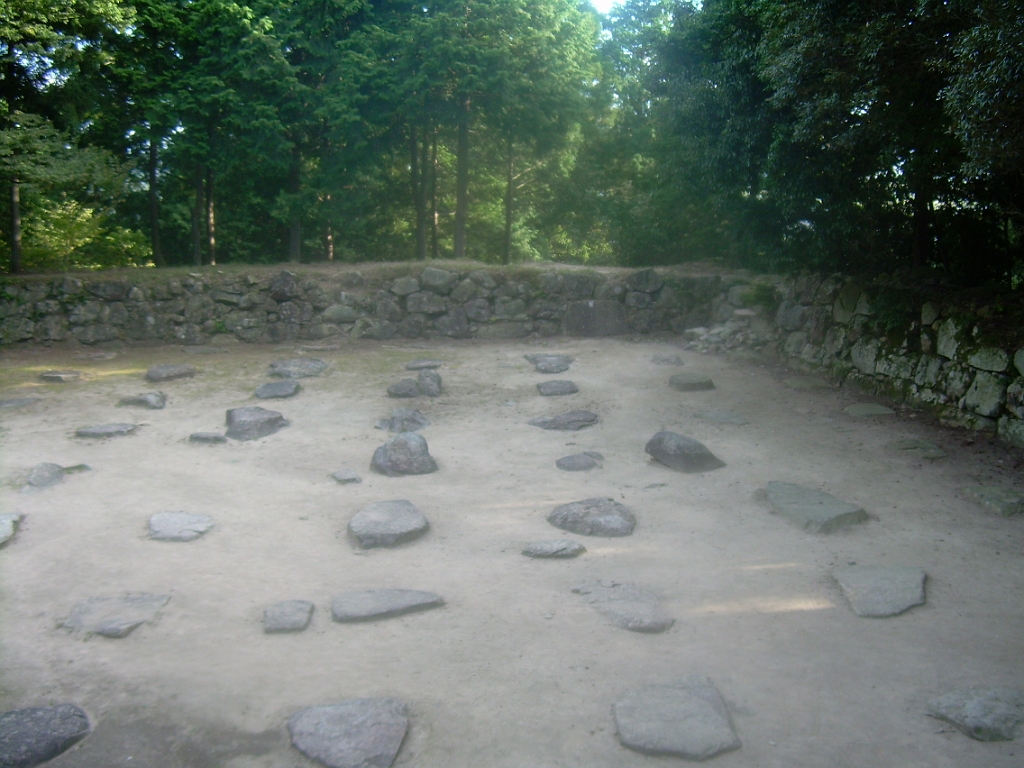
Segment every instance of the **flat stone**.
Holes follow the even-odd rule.
[[[555,462],[557,468],[566,471],[586,471],[600,466],[599,462],[603,460],[603,456],[596,452],[583,452],[563,457],[559,459]]]
[[[685,372],[672,375],[669,381],[670,387],[678,391],[687,392],[709,390],[716,388],[713,382],[709,375],[693,372]]]
[[[334,597],[332,603],[332,618],[338,622],[357,622],[388,618],[435,608],[444,605],[444,600],[437,594],[425,591],[401,589],[373,589],[368,590],[345,592]]]
[[[674,756],[693,761],[701,761],[741,747],[728,708],[717,689],[708,677],[693,675],[678,683],[649,685],[631,689],[613,705],[613,713],[620,742],[628,748],[645,754]]]
[[[651,362],[657,365],[665,365],[680,366],[684,365],[684,361],[680,355],[656,354],[651,357]]]
[[[221,433],[211,432],[197,432],[192,434],[188,437],[190,442],[210,444],[227,443],[227,437]]]
[[[329,367],[326,362],[317,358],[295,358],[271,363],[269,369],[269,375],[273,377],[295,379],[319,376]]]
[[[23,407],[39,401],[41,400],[41,398],[33,397],[27,397],[23,398],[16,398],[0,399],[0,409],[11,409]]]
[[[101,425],[81,428],[75,432],[77,437],[86,438],[104,438],[131,434],[136,431],[137,425],[125,423],[113,423]]]
[[[289,423],[281,413],[256,406],[247,406],[238,408],[230,409],[226,412],[227,437],[241,441],[257,439],[277,432]]]
[[[586,410],[575,410],[552,417],[540,417],[530,420],[528,424],[548,430],[575,431],[595,424],[598,420],[597,414]]]
[[[537,372],[550,374],[563,372],[567,370],[573,361],[572,357],[566,355],[556,354],[530,354],[523,357],[533,364]]]
[[[416,278],[409,276],[396,278],[391,288],[391,292],[398,296],[405,296],[419,291],[421,287],[419,282]]]
[[[118,401],[117,405],[121,407],[140,407],[153,410],[157,410],[162,409],[166,406],[167,398],[166,394],[162,392],[151,392],[122,398]]]
[[[98,597],[90,598],[74,606],[68,619],[63,622],[62,627],[86,636],[94,634],[112,638],[124,638],[140,625],[153,619],[161,608],[170,600],[170,596],[145,593],[137,593],[119,597]]]
[[[425,396],[436,397],[442,395],[442,378],[436,371],[424,369],[420,371],[417,377],[417,385],[420,393]]]
[[[577,386],[574,382],[567,380],[553,380],[538,383],[537,388],[541,396],[563,396],[577,393],[579,391]]]
[[[421,396],[419,385],[415,379],[407,378],[389,386],[387,389],[388,396],[394,398],[413,398]]]
[[[288,600],[275,603],[264,610],[263,624],[265,633],[276,633],[301,632],[309,626],[314,609],[314,604],[308,601],[298,600]]]
[[[909,455],[924,459],[933,460],[944,458],[947,454],[937,445],[934,442],[924,439],[907,438],[894,441],[888,444],[889,448],[903,452]]]
[[[612,621],[615,626],[631,631],[643,633],[658,633],[668,630],[676,621],[664,612],[659,595],[638,586],[611,581],[589,581],[572,588],[573,593],[585,596],[589,605]]]
[[[84,374],[80,371],[68,370],[49,370],[40,374],[40,379],[47,382],[66,383],[80,380]]]
[[[64,473],[64,467],[53,463],[42,463],[37,465],[31,470],[27,479],[28,486],[39,488],[44,488],[53,486],[63,481]]]
[[[0,546],[6,544],[15,534],[23,516],[18,513],[4,513],[0,515]]]
[[[293,745],[302,753],[329,768],[389,768],[394,762],[408,728],[407,708],[402,702],[392,699],[375,698],[346,700],[336,704],[305,709],[294,714],[287,722]]]
[[[870,403],[863,403],[861,404],[854,404],[843,408],[844,412],[853,417],[868,417],[890,415],[894,413],[892,409],[878,404]]]
[[[206,515],[182,512],[161,512],[151,516],[149,522],[150,538],[163,541],[191,541],[197,539],[213,527],[213,519]]]
[[[416,432],[404,432],[390,439],[376,449],[371,462],[371,469],[391,477],[407,475],[429,474],[438,470],[437,464],[430,455],[426,440]]]
[[[925,573],[921,568],[908,566],[847,566],[833,569],[832,575],[857,616],[878,618],[898,615],[925,602]]]
[[[89,734],[90,726],[87,714],[76,705],[66,703],[48,707],[36,707],[7,711],[0,715],[0,766],[7,768],[31,768],[55,758]]]
[[[301,385],[293,379],[286,379],[281,381],[265,383],[256,389],[255,396],[260,399],[287,398],[294,396],[301,390]]]
[[[815,533],[829,533],[854,524],[866,522],[869,516],[861,506],[842,501],[827,493],[814,489],[805,488],[789,482],[772,481],[767,484],[767,498],[774,512],[786,518],[804,530]]]
[[[386,419],[382,419],[377,422],[376,427],[385,430],[398,433],[407,432],[415,432],[430,425],[430,421],[417,409],[403,408],[397,408],[392,410],[390,417]]]
[[[1006,687],[995,687],[986,689],[974,688],[951,691],[928,703],[927,712],[930,716],[946,721],[971,738],[981,741],[1013,741],[1017,729],[1024,720],[1024,691]]]
[[[195,366],[188,364],[158,364],[150,367],[145,375],[146,380],[153,382],[160,382],[193,377],[199,371]]]
[[[548,522],[558,528],[582,535],[605,537],[618,537],[631,535],[636,524],[636,518],[628,508],[612,499],[595,497],[558,506],[547,516]]]
[[[410,362],[405,365],[405,369],[411,371],[417,371],[425,369],[435,369],[442,366],[442,361],[431,359],[418,359]]]
[[[735,425],[739,426],[748,424],[749,420],[743,415],[733,411],[713,409],[696,413],[695,416],[700,419],[715,423]]]
[[[819,378],[810,376],[798,376],[794,377],[788,377],[783,379],[783,384],[789,388],[798,391],[811,391],[829,389],[829,384],[825,381]]]
[[[522,554],[528,557],[535,558],[567,559],[576,557],[586,551],[583,545],[571,540],[560,539],[533,542],[524,547]]]
[[[645,446],[645,451],[657,461],[671,468],[688,473],[711,471],[726,466],[704,444],[692,438],[670,431],[662,431],[655,434]]]
[[[331,477],[339,483],[343,485],[361,483],[362,479],[360,475],[351,469],[346,468],[335,472],[331,473]]]
[[[408,500],[391,500],[376,502],[360,510],[348,523],[348,534],[363,548],[391,547],[420,537],[429,527],[428,521],[419,509]]]
[[[971,486],[963,489],[977,501],[1004,516],[1010,516],[1024,512],[1024,493],[1015,489],[998,486]]]

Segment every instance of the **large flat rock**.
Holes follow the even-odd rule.
[[[264,632],[269,634],[278,633],[301,632],[309,626],[314,609],[314,604],[308,601],[300,600],[287,600],[278,602],[269,606],[265,609],[263,622]]]
[[[678,683],[649,685],[631,689],[613,705],[613,713],[619,738],[624,746],[644,754],[674,756],[693,761],[701,761],[741,747],[728,708],[717,689],[708,677],[693,675]]]
[[[653,592],[636,585],[610,581],[591,580],[573,588],[573,592],[585,597],[588,604],[607,618],[616,626],[630,631],[653,634],[665,631],[674,625],[675,619],[669,616],[663,608],[660,596]]]
[[[408,500],[391,500],[376,502],[360,510],[348,523],[348,533],[361,548],[391,547],[420,537],[429,527],[428,521],[419,509]]]
[[[426,440],[416,432],[404,432],[390,439],[376,450],[371,461],[371,467],[374,471],[391,477],[426,474],[437,471],[438,467],[435,461],[429,454],[429,450]]]
[[[925,602],[925,573],[920,567],[906,566],[858,566],[837,567],[831,573],[857,616],[881,618],[897,615]]]
[[[163,541],[174,541],[183,542],[195,540],[211,529],[215,522],[207,515],[183,512],[161,512],[151,516],[149,520],[150,539]]]
[[[170,596],[145,593],[137,593],[119,597],[93,597],[73,606],[70,616],[63,622],[62,627],[85,636],[94,634],[112,638],[124,638],[140,625],[153,619],[161,608],[170,600]]]
[[[161,382],[194,377],[198,371],[197,367],[189,364],[158,364],[150,367],[145,375],[146,379],[151,382]]]
[[[574,454],[559,458],[555,463],[557,468],[562,470],[571,472],[586,471],[601,466],[600,462],[603,460],[603,455],[593,451]]]
[[[260,399],[265,399],[288,398],[295,396],[301,389],[301,385],[293,379],[287,378],[282,380],[263,384],[256,389],[255,396]]]
[[[137,425],[126,423],[110,423],[106,424],[79,428],[75,433],[76,436],[82,438],[97,438],[101,439],[116,436],[124,436],[134,433],[137,429]]]
[[[523,547],[522,554],[528,557],[539,559],[567,559],[576,557],[586,551],[582,544],[566,539],[535,541]]]
[[[269,375],[273,377],[293,379],[321,376],[329,366],[325,361],[315,358],[295,358],[271,363],[269,367]]]
[[[392,699],[367,698],[346,700],[335,704],[304,709],[294,714],[287,723],[293,745],[305,755],[330,768],[389,768],[394,762],[408,728],[407,708],[402,702]]]
[[[47,707],[32,707],[0,713],[0,766],[7,768],[31,768],[55,758],[89,734],[90,722],[84,710],[73,704],[66,703]]]
[[[84,374],[80,371],[68,370],[48,370],[40,374],[40,379],[47,382],[63,383],[67,383],[80,380]]]
[[[676,470],[689,473],[709,471],[725,466],[704,444],[692,438],[670,431],[664,430],[655,434],[646,444],[645,451],[658,462]]]
[[[559,373],[567,371],[573,361],[572,357],[560,354],[529,354],[524,356],[526,360],[533,364],[537,372],[549,374]]]
[[[563,396],[578,393],[578,387],[574,382],[567,380],[554,380],[537,383],[537,388],[540,395],[545,397],[556,396]]]
[[[417,590],[399,589],[373,589],[367,590],[345,592],[334,597],[332,603],[332,618],[338,622],[358,622],[389,618],[442,606],[444,602],[443,598],[435,593]]]
[[[53,463],[42,463],[33,467],[29,474],[27,481],[28,485],[37,488],[43,488],[50,487],[59,483],[63,480],[65,472],[63,466]]]
[[[710,390],[715,388],[713,381],[708,375],[695,372],[683,372],[672,375],[669,380],[669,384],[672,389],[683,392],[688,392]]]
[[[576,431],[597,423],[599,419],[596,413],[586,410],[575,410],[552,417],[539,417],[529,420],[529,424],[546,430],[567,431]]]
[[[768,502],[775,513],[789,520],[804,530],[816,533],[829,533],[851,525],[865,522],[869,519],[866,511],[860,506],[842,501],[827,493],[788,482],[770,481],[766,489]]]
[[[1006,687],[974,688],[951,691],[930,702],[927,709],[929,715],[948,722],[968,736],[979,741],[1002,741],[1013,740],[1024,718],[1024,691]]]
[[[239,407],[226,411],[227,437],[242,441],[257,439],[277,432],[289,423],[281,413],[256,406]]]
[[[152,410],[162,409],[166,406],[167,400],[166,394],[162,392],[149,392],[122,398],[118,401],[117,405],[121,407],[139,407]]]
[[[583,535],[603,537],[618,537],[631,535],[636,524],[636,518],[628,508],[612,499],[595,497],[558,506],[547,516],[548,522],[560,529]]]

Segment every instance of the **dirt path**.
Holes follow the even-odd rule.
[[[188,355],[178,348],[121,350],[111,359],[90,359],[72,351],[4,351],[0,398],[37,394],[37,404],[0,411],[0,510],[27,516],[17,536],[0,553],[0,710],[69,701],[87,709],[94,733],[51,765],[63,767],[288,768],[314,765],[290,746],[284,721],[298,709],[354,697],[391,696],[409,703],[413,724],[396,764],[421,767],[584,768],[678,765],[678,760],[638,755],[619,746],[610,714],[611,702],[636,685],[702,674],[712,677],[731,708],[743,748],[715,759],[715,766],[993,768],[1022,765],[1024,743],[979,743],[922,714],[929,699],[963,685],[1024,685],[1024,518],[1001,518],[970,501],[961,488],[981,482],[1024,487],[1009,454],[905,415],[855,420],[841,410],[856,399],[846,392],[793,390],[768,368],[682,352],[686,370],[708,372],[717,389],[684,395],[666,385],[675,368],[651,363],[652,355],[680,352],[671,342],[561,339],[548,342],[355,343],[313,352],[332,366],[293,399],[261,402],[251,397],[272,360],[295,356],[295,348],[234,347],[222,354]],[[428,355],[443,359],[444,396],[415,402],[433,423],[422,432],[441,469],[434,475],[392,479],[369,472],[369,457],[387,436],[372,425],[399,403],[384,396],[409,360]],[[927,604],[890,620],[857,618],[829,577],[832,565],[918,564],[928,572]],[[519,554],[526,542],[562,536],[544,520],[554,505],[594,496],[611,496],[633,510],[640,522],[631,538],[578,538],[588,551],[573,561],[539,561]],[[768,511],[755,492],[772,479],[820,488],[869,510],[871,522],[830,536],[804,533]],[[173,596],[157,620],[121,640],[77,640],[56,626],[78,600],[141,590]],[[644,635],[618,629],[569,590],[591,577],[635,583],[661,592],[677,624],[664,634]],[[432,522],[426,537],[395,550],[354,551],[344,533],[351,514],[375,500],[411,499]],[[423,588],[445,596],[445,608],[376,623],[344,625],[330,621],[330,597],[343,590],[377,587]],[[222,430],[225,408],[257,403],[283,412],[292,425],[260,441],[201,447],[186,441],[192,431]],[[696,437],[728,464],[715,472],[688,476],[649,462],[642,446],[663,427]],[[566,375],[581,388],[573,397],[539,398],[524,352],[563,352],[577,359]],[[209,514],[217,525],[201,539],[182,545],[148,540],[147,517],[167,509]],[[263,635],[262,608],[284,598],[314,601],[313,624],[300,635]],[[19,492],[29,470],[41,461],[93,467],[33,495]],[[545,432],[525,422],[575,408],[595,410],[601,423],[577,433]],[[154,362],[191,362],[201,369],[194,379],[147,386],[140,375]],[[102,441],[75,439],[75,428],[116,421],[141,423],[136,435]],[[939,461],[915,459],[886,446],[903,437],[927,437],[949,453]],[[604,468],[577,474],[555,469],[556,458],[585,449],[604,453]],[[170,396],[164,411],[115,408],[120,397],[160,388]],[[728,408],[750,418],[746,426],[716,425],[693,417],[706,408]],[[70,385],[40,384],[37,374],[49,368],[77,368],[88,377]],[[328,475],[346,466],[362,473],[362,484],[341,486]]]

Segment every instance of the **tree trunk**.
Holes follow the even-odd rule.
[[[206,178],[206,214],[208,245],[209,259],[209,265],[216,265],[216,235],[215,220],[214,197],[214,172],[208,166]]]
[[[427,207],[426,166],[428,133],[424,131],[422,135],[422,150],[420,144],[420,137],[415,126],[410,126],[409,146],[410,150],[410,175],[411,189],[416,222],[415,229],[416,236],[415,257],[419,260],[425,260],[427,256]]]
[[[471,101],[467,96],[463,104],[463,113],[459,122],[457,143],[456,198],[456,206],[453,257],[457,259],[466,259],[466,228],[468,217],[469,198],[468,193],[469,165],[469,128]]]
[[[15,177],[11,182],[11,246],[10,269],[11,273],[16,274],[22,272],[22,242],[20,200],[20,181]]]
[[[204,188],[203,184],[204,170],[203,165],[198,165],[196,171],[194,182],[194,194],[195,198],[191,216],[192,234],[192,244],[193,262],[196,267],[202,266],[202,234],[201,230],[204,206]]]
[[[503,264],[507,265],[511,263],[514,186],[514,151],[513,140],[509,136],[507,143],[506,191],[505,196],[505,223],[503,243]]]
[[[435,128],[431,141],[431,154],[430,158],[431,168],[431,184],[430,189],[431,211],[431,257],[436,260],[439,256],[438,231],[437,177],[438,173],[437,154],[437,133]]]
[[[289,262],[301,263],[302,258],[302,223],[298,203],[298,196],[301,191],[301,155],[298,149],[293,151],[291,163],[289,169],[289,191],[292,196],[290,216],[289,235]]]
[[[155,138],[150,138],[148,175],[149,179],[149,212],[151,232],[151,245],[154,264],[158,267],[166,267],[161,245],[159,218],[159,200],[157,183],[158,177],[158,147]]]

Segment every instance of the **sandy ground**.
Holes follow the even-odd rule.
[[[413,723],[395,765],[516,768],[668,766],[680,761],[639,755],[619,746],[610,712],[612,702],[632,686],[705,673],[714,680],[731,708],[743,748],[715,759],[715,766],[995,768],[1024,765],[1024,742],[979,743],[924,715],[926,702],[956,686],[1024,685],[1024,518],[1001,518],[970,500],[961,488],[984,481],[1022,488],[1020,462],[1005,450],[906,414],[858,421],[841,411],[858,397],[848,392],[790,390],[776,369],[684,352],[685,370],[711,373],[717,390],[683,395],[666,384],[677,368],[652,364],[652,354],[680,353],[672,340],[555,340],[548,342],[351,343],[311,352],[331,363],[325,377],[306,380],[294,399],[258,402],[252,395],[273,360],[295,356],[297,347],[234,347],[222,354],[189,355],[179,348],[124,349],[103,360],[92,350],[4,350],[0,397],[39,395],[38,404],[0,411],[0,509],[26,515],[19,533],[0,553],[0,709],[73,701],[89,711],[95,732],[51,764],[59,767],[292,768],[314,765],[289,745],[285,721],[300,708],[356,697],[391,696],[408,702]],[[443,360],[444,396],[415,403],[434,423],[423,431],[441,471],[421,477],[388,478],[369,472],[369,457],[387,436],[372,425],[399,403],[384,395],[407,361],[428,355]],[[848,563],[921,565],[928,573],[927,604],[896,618],[856,618],[829,577],[831,567]],[[632,508],[640,522],[631,538],[580,538],[588,552],[575,560],[537,561],[519,554],[526,542],[564,536],[544,520],[554,505],[594,496],[610,496]],[[871,522],[830,536],[804,533],[768,511],[756,492],[772,479],[818,487],[868,509]],[[616,628],[569,590],[589,578],[614,579],[658,590],[678,622],[662,635],[643,635]],[[124,639],[76,639],[57,626],[80,599],[142,591],[172,595],[159,617]],[[426,537],[394,550],[355,551],[344,533],[349,517],[374,500],[412,500],[432,522]],[[435,590],[448,601],[443,609],[357,626],[331,622],[330,598],[341,591],[377,586]],[[225,408],[257,403],[283,412],[292,425],[259,441],[202,447],[186,441],[192,431],[223,429]],[[648,461],[643,444],[663,427],[703,440],[728,466],[689,476]],[[165,509],[209,514],[217,525],[200,540],[182,544],[148,540],[147,517]],[[264,635],[263,607],[283,599],[307,599],[317,604],[311,627],[300,635]],[[37,494],[19,492],[29,469],[40,461],[93,467]],[[601,423],[578,433],[544,432],[526,421],[576,408],[597,411]],[[195,379],[148,385],[141,375],[154,362],[192,362],[201,368]],[[913,458],[885,446],[902,437],[927,437],[950,454],[936,463]],[[136,435],[102,441],[76,439],[75,428],[116,421],[142,424]],[[523,353],[564,352],[577,358],[569,372],[552,377],[535,373]],[[603,452],[605,467],[586,473],[561,472],[553,461],[583,449]],[[164,411],[116,408],[118,398],[160,388],[170,396]],[[571,397],[541,398],[534,385],[544,378],[572,378],[582,391]],[[714,425],[693,417],[704,408],[729,408],[750,417],[747,426]],[[37,374],[49,368],[75,368],[88,374],[78,384],[40,384]],[[362,472],[362,484],[340,486],[328,474],[346,466]]]

